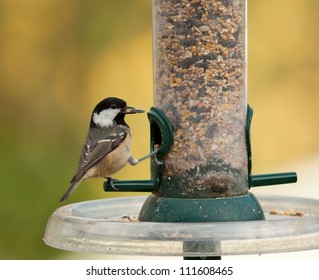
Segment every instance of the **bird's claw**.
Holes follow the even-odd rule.
[[[156,164],[161,165],[163,164],[163,161],[159,160],[158,160],[157,156],[156,156],[159,150],[159,148],[155,149],[151,154],[151,158],[152,156]]]

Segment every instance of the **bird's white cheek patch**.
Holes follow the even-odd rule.
[[[109,109],[101,111],[98,115],[98,113],[94,113],[93,116],[93,122],[97,125],[101,126],[102,127],[107,127],[112,125],[113,123],[113,121],[116,116],[120,111],[120,109]]]

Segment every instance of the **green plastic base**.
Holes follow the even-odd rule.
[[[145,202],[141,210],[138,218],[140,221],[155,222],[225,222],[259,220],[264,220],[265,218],[263,211],[257,199],[251,192],[246,195],[221,198],[198,199],[178,198],[173,198],[159,197],[155,195],[150,195]]]

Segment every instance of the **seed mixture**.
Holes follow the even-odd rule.
[[[121,222],[140,222],[137,217],[138,216],[132,215],[124,215],[118,220]]]
[[[289,209],[286,211],[281,211],[274,209],[269,212],[271,216],[272,215],[276,215],[293,216],[302,217],[306,214],[304,212],[295,210],[296,209]]]
[[[153,4],[154,36],[154,67],[155,105],[165,113],[174,128],[174,145],[166,159],[162,179],[165,183],[165,194],[172,197],[211,197],[230,196],[248,193],[247,157],[245,132],[246,114],[246,62],[245,51],[246,38],[245,21],[245,0],[154,0]]]

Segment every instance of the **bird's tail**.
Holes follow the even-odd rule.
[[[76,176],[74,176],[69,187],[65,193],[64,194],[59,201],[61,202],[67,199],[72,193],[81,182],[84,178],[78,179],[76,179]]]

